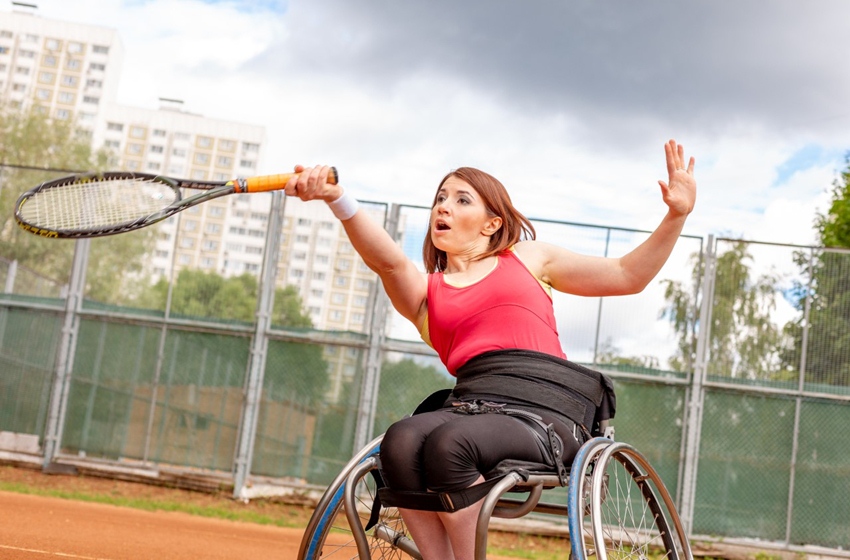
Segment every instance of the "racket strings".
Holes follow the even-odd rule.
[[[20,209],[21,218],[35,226],[56,231],[105,228],[132,222],[161,211],[178,200],[178,192],[166,183],[138,178],[99,180],[82,183],[71,183],[40,191],[31,196]]]

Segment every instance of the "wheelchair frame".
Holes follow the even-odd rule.
[[[490,517],[518,518],[532,512],[567,516],[572,560],[608,560],[609,553],[616,560],[626,557],[645,559],[652,555],[674,560],[692,560],[693,556],[686,534],[671,497],[659,476],[644,456],[631,446],[605,437],[596,437],[586,442],[577,453],[570,471],[566,505],[540,502],[544,489],[563,488],[556,473],[530,473],[527,478],[516,472],[511,472],[491,489],[484,499],[477,523],[475,541],[475,560],[485,560]],[[317,505],[305,531],[298,556],[298,560],[343,559],[373,560],[403,557],[402,553],[416,559],[422,558],[413,540],[407,535],[400,516],[395,508],[381,508],[379,523],[367,534],[364,528],[370,515],[376,490],[368,475],[377,465],[377,457],[383,436],[379,436],[353,457],[329,486]],[[507,492],[528,493],[524,500],[505,498]]]

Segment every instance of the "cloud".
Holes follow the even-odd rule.
[[[212,117],[265,125],[268,139],[260,172],[278,172],[297,163],[338,165],[345,183],[362,198],[426,205],[437,182],[450,169],[463,165],[479,166],[500,178],[509,188],[518,207],[532,217],[646,229],[654,228],[665,212],[656,181],[665,177],[662,143],[674,136],[695,157],[700,199],[685,229],[690,234],[733,233],[752,239],[757,235],[808,242],[811,214],[843,163],[840,156],[850,148],[850,74],[844,72],[845,39],[850,33],[850,5],[844,0],[824,0],[811,5],[794,0],[748,0],[731,4],[701,0],[673,6],[666,0],[588,2],[484,0],[411,2],[326,0],[248,1],[151,0],[119,3],[108,0],[40,1],[40,15],[117,28],[127,51],[120,102],[154,108],[159,96],[183,99],[188,110]]]

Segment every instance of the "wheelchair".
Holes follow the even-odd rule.
[[[574,458],[566,485],[557,472],[536,472],[520,469],[510,472],[495,483],[484,498],[477,522],[475,541],[475,560],[485,560],[490,519],[494,517],[516,519],[532,512],[566,517],[569,536],[569,557],[573,560],[608,560],[662,558],[673,560],[692,560],[693,556],[687,537],[671,496],[657,473],[642,454],[628,444],[613,441],[613,428],[608,428],[603,436],[597,436],[585,442]],[[378,456],[383,435],[376,438],[354,456],[329,486],[319,501],[304,533],[297,558],[301,560],[340,559],[378,560],[385,559],[422,558],[397,509],[375,504],[380,483]],[[413,414],[433,408],[433,403],[443,401],[446,393],[438,392],[427,398]],[[566,488],[566,503],[552,495],[549,502],[541,502],[544,489],[556,492],[558,488]],[[509,497],[505,494],[522,494],[524,498]]]

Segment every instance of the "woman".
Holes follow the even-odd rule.
[[[394,307],[417,327],[424,339],[436,349],[450,373],[459,377],[452,396],[440,410],[409,417],[389,427],[382,444],[381,460],[384,477],[391,488],[406,491],[456,491],[484,481],[483,475],[505,458],[544,462],[549,449],[529,435],[528,423],[514,415],[477,413],[508,408],[532,413],[554,428],[562,443],[564,461],[568,465],[586,435],[578,416],[559,414],[550,398],[570,399],[571,390],[563,373],[566,361],[559,343],[549,289],[584,296],[630,295],[643,290],[665,264],[695,203],[694,159],[685,160],[683,147],[671,139],[665,146],[668,181],[658,181],[668,213],[648,239],[622,258],[590,257],[534,240],[534,226],[514,208],[504,187],[496,179],[476,169],[462,168],[448,174],[440,184],[432,205],[429,230],[423,251],[427,272],[423,275],[382,227],[358,209],[357,202],[339,186],[326,183],[329,167],[298,168],[285,193],[305,200],[324,199],[341,221],[356,251],[379,276]],[[425,559],[459,560],[473,557],[475,525],[481,502],[451,513],[408,509],[399,510]]]

